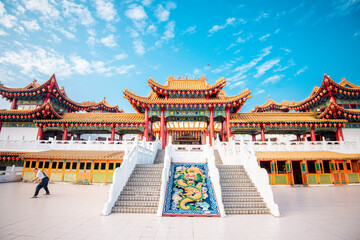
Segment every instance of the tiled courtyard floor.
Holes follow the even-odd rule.
[[[0,187],[1,196],[0,207],[0,239],[106,239],[259,239],[350,239],[360,239],[360,186],[342,186],[297,188],[283,187],[274,188],[275,199],[278,204],[283,215],[280,219],[267,215],[231,215],[225,218],[177,218],[171,217],[162,218],[151,215],[129,214],[113,214],[107,217],[99,216],[107,197],[107,192],[110,186],[102,186],[98,185],[84,186],[65,184],[49,184],[52,196],[43,196],[43,190],[41,191],[38,199],[31,199],[34,190],[36,185],[28,183],[2,183]]]

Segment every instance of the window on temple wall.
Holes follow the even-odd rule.
[[[343,104],[343,108],[346,109],[350,109],[350,108],[349,104]]]
[[[61,170],[63,169],[63,162],[62,161],[58,163],[58,169]]]
[[[114,163],[110,162],[109,165],[108,169],[111,170],[115,169],[114,168]]]
[[[77,162],[72,162],[72,169],[75,170],[77,169]]]
[[[271,173],[270,162],[271,161],[260,161],[260,167],[265,169],[268,173],[269,175]]]
[[[105,170],[106,168],[106,163],[104,162],[102,163],[101,164],[101,170]]]
[[[278,174],[286,174],[286,166],[285,161],[277,161]]]
[[[358,161],[356,160],[352,160],[351,163],[354,174],[356,171],[358,174],[359,170]]]
[[[36,160],[33,160],[31,163],[31,168],[35,168],[36,164]]]
[[[25,164],[25,168],[29,168],[30,166],[30,161],[26,161]]]
[[[351,163],[350,162],[346,162],[346,165],[347,171],[351,171]]]
[[[351,104],[351,109],[358,109],[358,105],[354,104]]]
[[[315,161],[307,161],[308,171],[309,174],[313,174],[316,173],[315,165]]]
[[[84,170],[85,166],[85,163],[83,162],[81,162],[79,166],[80,171],[81,170]]]
[[[51,168],[55,170],[56,169],[57,161],[53,161],[52,163],[52,167]]]
[[[94,170],[98,170],[99,168],[99,163],[97,161],[94,165]]]
[[[323,161],[324,173],[330,173],[330,161],[326,160],[327,161]]]
[[[66,162],[65,169],[68,170],[69,170],[71,166],[71,162]]]
[[[120,162],[116,163],[115,169],[116,168],[117,168],[121,166],[121,163]]]
[[[86,170],[90,170],[91,168],[91,162],[87,162],[86,165]]]
[[[49,164],[50,164],[47,160],[44,165],[44,168],[47,169],[49,168]]]

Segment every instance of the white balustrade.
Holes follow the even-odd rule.
[[[272,215],[276,216],[276,217],[280,216],[278,205],[274,201],[273,193],[271,187],[269,183],[268,174],[266,170],[262,168],[258,165],[254,150],[253,145],[245,145],[242,138],[239,142],[232,139],[228,142],[224,143],[219,141],[220,140],[215,141],[216,148],[219,152],[220,156],[222,160],[225,165],[243,165],[245,170],[267,205]]]
[[[22,171],[17,171],[15,170],[16,168],[14,164],[11,169],[12,170],[0,171],[0,183],[7,182],[21,181],[22,177]]]
[[[115,169],[113,176],[113,182],[110,188],[109,197],[108,201],[105,204],[104,208],[102,212],[103,215],[109,215],[119,196],[131,175],[137,163],[138,164],[152,164],[154,161],[158,150],[161,146],[161,142],[157,139],[154,144],[150,144],[138,143],[136,139],[131,150],[126,153],[123,159],[123,163],[120,167]]]

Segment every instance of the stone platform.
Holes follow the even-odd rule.
[[[114,214],[104,217],[99,215],[107,199],[107,195],[110,185],[91,185],[87,186],[63,184],[49,184],[52,196],[43,196],[43,189],[40,193],[38,199],[31,199],[36,185],[28,183],[1,183],[0,188],[1,193],[0,210],[0,239],[124,239],[128,240],[135,239],[353,239],[360,239],[358,224],[360,220],[360,186],[301,187],[278,187],[274,188],[275,201],[279,206],[282,217],[276,218],[270,215],[230,215],[225,218],[193,217],[184,217],[178,218],[160,217],[150,214]]]

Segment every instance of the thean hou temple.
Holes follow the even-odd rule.
[[[0,84],[0,93],[5,100],[11,102],[11,110],[0,110],[1,128],[0,138],[2,151],[0,163],[2,168],[13,165],[21,167],[23,180],[33,179],[32,169],[36,167],[45,171],[53,182],[100,183],[110,183],[116,180],[115,170],[134,157],[134,144],[139,144],[147,151],[155,151],[156,158],[149,172],[154,172],[160,182],[162,178],[161,171],[164,161],[171,161],[173,169],[165,183],[168,187],[168,194],[176,194],[163,197],[172,199],[178,192],[172,192],[171,181],[179,188],[185,189],[190,183],[185,181],[187,174],[202,177],[202,184],[213,185],[215,189],[208,189],[209,200],[202,203],[202,209],[209,209],[208,213],[215,216],[221,214],[221,204],[214,204],[211,193],[218,191],[215,183],[208,182],[207,174],[214,170],[202,165],[214,157],[220,176],[220,183],[224,199],[226,199],[226,184],[237,183],[238,177],[226,178],[221,175],[242,175],[244,171],[248,172],[239,190],[249,191],[253,188],[259,187],[254,175],[249,172],[245,157],[255,161],[259,170],[266,169],[270,185],[283,185],[346,184],[359,183],[360,155],[358,151],[360,131],[360,88],[344,79],[339,84],[325,74],[320,86],[315,86],[309,97],[299,102],[289,101],[276,102],[269,97],[268,101],[262,105],[257,105],[249,114],[239,111],[251,96],[251,91],[246,89],[233,96],[228,96],[223,88],[227,85],[225,77],[211,85],[204,75],[196,79],[185,77],[169,77],[163,85],[151,78],[147,81],[151,91],[148,96],[139,96],[132,90],[126,89],[122,92],[136,112],[126,113],[116,105],[112,106],[105,99],[97,103],[92,101],[76,102],[68,97],[63,87],[59,87],[54,74],[46,83],[40,84],[35,80],[23,88],[10,88]],[[230,213],[273,213],[272,203],[259,201],[252,207],[233,206],[224,200],[225,212]],[[165,202],[163,215],[178,215],[174,208],[188,211],[200,208],[184,203],[179,200],[176,204]],[[121,202],[111,206],[113,212],[142,212],[133,208]],[[120,193],[124,194],[137,185],[130,179]],[[193,166],[177,165],[180,163],[193,163]],[[174,152],[162,150],[175,148]],[[184,174],[182,181],[176,178]],[[155,206],[148,212],[156,212]],[[132,171],[140,171],[136,166]],[[227,169],[227,165],[236,167]],[[194,212],[185,212],[188,216]],[[236,166],[244,165],[244,169]],[[200,160],[207,155],[206,160]],[[200,200],[193,201],[198,204]]]

